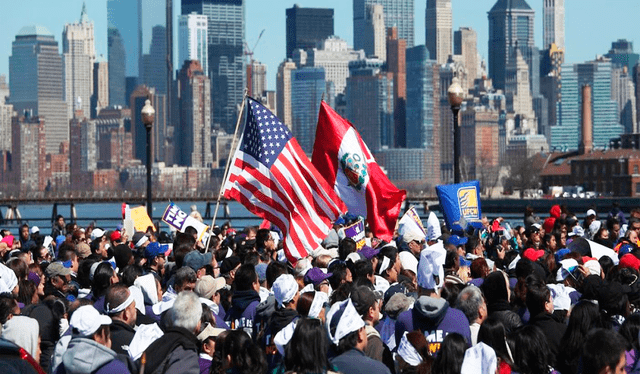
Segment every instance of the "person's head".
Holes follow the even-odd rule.
[[[272,290],[279,308],[286,308],[295,310],[296,308],[299,296],[298,288],[298,284],[293,276],[289,274],[283,274],[277,278],[273,285]]]
[[[465,249],[466,253],[472,254],[478,256],[483,256],[484,248],[482,242],[479,237],[475,236],[470,236],[472,237],[469,237],[467,242],[465,245]]]
[[[193,292],[189,291],[183,291],[178,294],[171,310],[171,322],[173,327],[181,327],[195,334],[198,334],[201,324],[202,306],[197,295]]]
[[[106,314],[114,320],[119,320],[132,327],[135,326],[137,314],[135,301],[130,291],[127,286],[121,283],[120,283],[109,286],[105,296],[105,303],[104,305]]]
[[[365,328],[365,323],[360,316],[350,298],[346,300],[334,303],[327,315],[326,321],[329,337],[334,345],[337,353],[341,354],[354,348],[364,350],[367,345],[367,336]]]
[[[276,250],[275,241],[271,234],[270,230],[266,229],[258,229],[256,236],[256,246],[259,250],[263,250],[268,252]]]
[[[489,274],[485,279],[481,287],[481,289],[486,299],[487,305],[491,312],[491,305],[500,302],[509,302],[511,295],[508,280],[505,273],[498,271]]]
[[[182,267],[175,273],[175,289],[177,293],[184,291],[194,291],[197,278],[196,274],[194,270],[188,267]]]
[[[513,365],[513,357],[507,342],[506,330],[502,322],[499,317],[494,315],[489,317],[481,324],[478,334],[477,341],[482,342],[493,348],[497,356],[510,365]]]
[[[256,273],[254,265],[250,264],[242,264],[236,272],[234,281],[233,285],[236,291],[259,290],[259,282],[257,273]]]
[[[293,334],[289,343],[285,348],[285,367],[287,371],[298,373],[324,373],[331,368],[327,358],[327,352],[329,347],[326,330],[323,324],[319,319],[311,318],[302,318],[297,324]]]
[[[330,284],[333,290],[337,289],[342,283],[352,282],[353,278],[350,270],[344,261],[340,260],[334,260],[329,264],[328,268],[328,272],[333,274],[329,279]]]
[[[267,266],[265,273],[267,288],[271,289],[273,284],[278,277],[283,274],[287,273],[286,265],[276,261],[271,261]]]
[[[434,364],[434,371],[438,373],[449,374],[460,373],[466,349],[467,349],[467,343],[462,335],[455,333],[450,333],[444,338],[437,355]]]
[[[266,371],[268,366],[264,352],[253,342],[248,334],[241,330],[234,330],[229,332],[224,341],[222,352],[223,366],[223,370],[233,369],[234,372],[241,374],[262,374]]]
[[[548,371],[549,364],[551,363],[551,355],[547,339],[539,327],[531,325],[526,325],[513,332],[510,336],[514,339],[515,343],[514,360],[515,369],[524,374],[529,374],[544,373]]]
[[[370,288],[365,286],[358,286],[351,292],[351,299],[357,311],[364,321],[372,326],[376,325],[380,318],[381,300],[378,299]]]
[[[59,262],[53,262],[48,265],[45,270],[46,278],[49,283],[57,290],[63,293],[67,292],[69,287],[69,283],[71,279],[70,273],[71,273],[70,269],[66,268]]]
[[[110,262],[99,262],[92,265],[92,269],[95,265],[95,272],[93,273],[92,288],[93,295],[96,297],[100,297],[105,295],[107,289],[110,285],[118,282],[118,278],[116,273],[112,266]]]
[[[77,273],[79,265],[78,257],[75,250],[72,246],[63,245],[59,250],[58,255],[59,260],[64,263],[70,261],[71,266],[70,268],[72,271]]]
[[[397,256],[389,257],[384,255],[379,257],[379,260],[376,269],[376,274],[380,275],[391,283],[394,283],[398,281],[398,276],[400,269],[396,264]]]
[[[625,368],[626,364],[624,339],[615,330],[605,329],[594,329],[587,336],[584,344],[582,354],[583,374],[621,374],[626,372]]]
[[[328,297],[326,293],[319,291],[311,291],[307,292],[301,293],[296,306],[296,310],[298,314],[305,317],[316,318],[320,320],[324,323],[325,319],[325,306],[328,302]]]
[[[11,319],[15,315],[20,315],[20,309],[17,301],[14,295],[7,293],[0,293],[0,324],[4,324],[7,320]]]
[[[338,250],[339,258],[344,261],[349,254],[357,251],[357,246],[354,240],[350,238],[345,238],[340,242]]]
[[[456,308],[460,309],[465,315],[469,321],[469,323],[474,323],[476,322],[482,324],[487,316],[487,308],[482,293],[478,287],[472,286],[466,286],[458,295],[456,303]]]
[[[563,345],[569,352],[577,354],[579,349],[584,342],[584,339],[588,332],[594,328],[600,326],[600,314],[598,306],[591,301],[583,300],[575,305],[571,311],[566,332],[563,338]]]
[[[91,305],[84,305],[86,306],[81,306],[74,311],[69,321],[70,326],[73,336],[88,338],[111,349],[111,344],[110,325],[112,322],[108,316],[102,315]]]
[[[61,229],[65,227],[65,223],[64,218],[62,215],[58,215],[56,218],[56,225],[57,225],[59,229]]]
[[[544,312],[549,313],[553,313],[553,301],[551,297],[551,293],[545,282],[535,275],[529,275],[526,281],[527,285],[526,300],[526,304],[532,316],[534,316]]]
[[[29,225],[25,223],[20,226],[19,235],[20,233],[20,239],[24,241],[28,240],[29,238]]]

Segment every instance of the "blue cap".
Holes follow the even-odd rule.
[[[151,242],[145,247],[144,254],[145,258],[153,258],[157,256],[165,253],[169,246],[165,245],[161,245],[157,242]]]
[[[345,221],[343,217],[337,217],[339,218],[335,220],[334,225],[344,225],[345,223]]]
[[[460,266],[470,267],[471,263],[472,262],[468,260],[462,256],[459,256],[459,262]]]
[[[555,253],[555,257],[556,263],[559,263],[563,258],[563,257],[571,252],[571,250],[567,248],[564,248],[559,250]]]
[[[261,282],[266,280],[266,274],[267,264],[263,263],[261,263],[255,266],[255,270],[258,276],[259,281]]]
[[[624,255],[632,252],[634,248],[633,245],[629,244],[630,243],[625,243],[619,248],[618,257],[620,258]]]
[[[462,237],[454,234],[453,236],[452,234],[448,240],[448,244],[452,244],[456,246],[456,247],[464,245],[467,243],[468,239],[467,237],[463,236]]]
[[[59,248],[62,243],[66,240],[66,237],[63,235],[59,235],[55,238],[56,244],[56,248]]]

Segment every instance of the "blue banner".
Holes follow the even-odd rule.
[[[465,183],[436,186],[436,191],[447,227],[451,230],[460,231],[465,230],[469,224],[477,228],[481,228],[480,181],[470,181]]]

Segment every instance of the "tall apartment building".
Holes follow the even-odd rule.
[[[69,171],[71,184],[76,190],[89,189],[93,187],[91,180],[91,173],[97,169],[97,162],[98,156],[97,143],[96,122],[84,117],[82,110],[78,110],[70,121],[70,139],[68,157]]]
[[[126,95],[126,77],[136,79],[140,76],[139,61],[142,56],[141,41],[142,37],[140,28],[141,12],[139,1],[107,0],[107,32],[109,71],[109,101],[110,105],[128,106],[129,99]]]
[[[506,77],[507,66],[515,56],[515,49],[518,47],[529,67],[532,96],[536,96],[539,91],[539,67],[540,59],[539,52],[534,43],[534,29],[535,11],[529,6],[525,0],[498,0],[488,14],[489,26],[489,76],[493,81],[494,88],[504,90]]]
[[[384,22],[384,7],[380,4],[370,4],[366,6],[367,9],[365,21],[364,50],[367,56],[367,57],[378,58],[382,60],[386,60],[386,30]]]
[[[21,116],[26,110],[33,116],[40,116],[44,118],[46,148],[46,153],[56,153],[61,143],[68,140],[69,132],[68,111],[64,97],[63,68],[62,57],[59,53],[58,44],[51,33],[45,28],[41,26],[28,26],[21,29],[12,45],[12,54],[9,58],[10,94],[10,103],[14,105],[15,111]]]
[[[82,111],[88,115],[91,113],[91,97],[93,93],[93,71],[96,58],[95,46],[94,27],[93,22],[89,20],[86,10],[86,6],[83,4],[80,20],[75,23],[65,25],[62,36],[64,73],[65,99],[67,103],[68,118],[72,118],[75,109],[79,104]]]
[[[291,58],[295,50],[300,49],[305,50],[315,48],[317,43],[333,35],[334,35],[334,10],[322,8],[303,8],[296,4],[291,8],[286,9],[286,46],[287,58]]]
[[[290,130],[292,129],[292,73],[296,68],[296,64],[291,59],[287,59],[279,65],[276,79],[277,111],[277,115]]]
[[[95,63],[94,62],[93,73],[93,93],[91,99],[91,107],[90,114],[91,118],[96,118],[99,112],[103,109],[109,106],[109,77],[108,62],[104,61],[100,61]]]
[[[565,50],[565,13],[564,0],[543,0],[543,11],[544,15],[543,22],[543,49],[548,49],[554,42],[558,49]]]
[[[398,39],[397,28],[393,27],[387,30],[387,71],[393,74],[394,86],[393,85],[394,107],[394,147],[406,147],[406,102],[407,98],[406,67],[406,41],[402,39]]]
[[[186,61],[178,74],[179,88],[180,126],[176,132],[177,144],[175,159],[178,165],[200,168],[212,168],[213,160],[211,149],[211,91],[209,78],[205,74],[198,60]]]
[[[185,61],[195,60],[199,61],[206,76],[209,74],[208,64],[208,23],[207,16],[201,14],[194,13],[190,14],[182,15],[179,18],[179,33],[178,37],[179,43],[178,63],[181,68]]]
[[[413,47],[414,43],[414,0],[353,0],[353,22],[354,50],[364,49],[366,34],[367,5],[376,4],[383,4],[384,12],[385,29],[396,26],[398,29],[398,37],[407,41],[407,47]]]
[[[356,127],[362,138],[372,152],[376,152],[386,147],[394,146],[394,130],[393,111],[394,107],[393,96],[393,74],[382,71],[383,61],[375,58],[349,62],[350,75],[347,81],[346,98],[347,106],[346,110],[347,118]]]
[[[448,58],[452,53],[452,29],[453,25],[451,0],[427,0],[426,13],[426,31],[425,35],[426,45],[432,59],[436,60],[439,64],[443,64],[447,62]]]
[[[477,46],[477,34],[475,30],[467,27],[461,27],[460,29],[454,32],[454,54],[462,57],[461,61],[464,66],[467,73],[467,86],[469,89],[473,89],[475,79],[479,78],[479,60]]]
[[[530,89],[529,75],[528,66],[524,60],[519,50],[516,50],[516,57],[508,64],[506,75],[505,90],[507,109],[510,113],[514,113],[519,118],[518,129],[518,134],[536,134],[538,129],[536,118],[533,108],[533,102]]]
[[[213,107],[212,112],[212,121],[214,125],[222,127],[229,133],[234,133],[238,112],[238,106],[242,101],[244,90],[246,86],[244,53],[245,31],[245,0],[183,0],[181,4],[182,14],[189,14],[193,12],[207,16],[208,28],[209,74],[211,85]]]
[[[309,155],[312,153],[315,137],[318,114],[322,97],[325,96],[325,100],[330,104],[329,98],[333,97],[323,68],[319,67],[303,67],[303,68],[291,71],[291,86],[292,132],[298,141],[302,149]]]
[[[248,82],[248,95],[255,98],[259,100],[265,91],[267,91],[267,66],[256,60],[251,62],[251,63],[247,70],[248,70],[247,78]]]
[[[23,116],[14,116],[12,122],[12,168],[9,180],[9,184],[23,192],[44,190],[46,186],[50,172],[47,168],[46,161],[46,128],[44,119],[36,116],[25,117]]]
[[[3,74],[0,78],[0,157],[7,152],[11,152],[11,144],[12,118],[14,115],[14,110],[13,105],[6,103],[6,97],[8,97],[9,92],[9,88],[5,81],[5,77]],[[0,163],[0,171],[2,171],[2,163]]]
[[[131,133],[131,110],[127,108],[108,108],[100,111],[96,120],[97,152],[97,169],[103,169],[124,170],[125,167],[134,162],[133,153],[133,147]]]

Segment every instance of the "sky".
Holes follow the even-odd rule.
[[[596,55],[606,54],[611,46],[611,42],[618,39],[627,39],[636,43],[636,53],[640,48],[640,28],[636,26],[640,15],[638,0],[565,0],[566,62],[576,63],[594,59]],[[275,77],[278,66],[286,55],[286,9],[297,3],[303,7],[334,8],[334,30],[336,35],[353,44],[353,16],[352,1],[344,0],[245,0],[246,14],[246,40],[250,49],[254,46],[261,31],[266,30],[254,50],[254,58],[267,65],[268,89],[275,89]],[[83,0],[0,0],[0,74],[8,75],[8,61],[11,54],[11,44],[19,30],[24,26],[38,24],[49,28],[60,45],[64,24],[79,20]],[[488,24],[487,13],[497,0],[452,0],[454,31],[461,27],[471,27],[478,32],[478,49],[481,56],[486,59],[488,47]],[[86,0],[88,17],[94,21],[97,54],[107,56],[107,31],[106,0]],[[424,44],[425,14],[426,0],[415,0],[415,16],[414,21],[416,45]],[[536,12],[535,25],[535,39],[537,47],[542,47],[542,0],[526,0]],[[179,0],[174,0],[174,15],[179,14]]]

